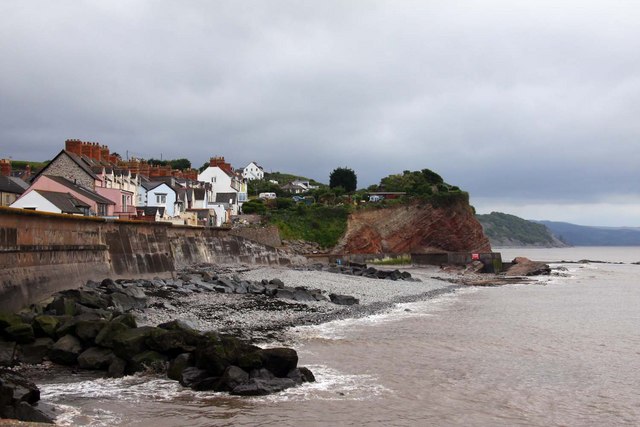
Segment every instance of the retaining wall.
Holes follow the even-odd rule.
[[[209,229],[158,223],[145,223],[129,221],[108,221],[103,219],[44,213],[19,209],[0,208],[0,310],[16,310],[24,306],[38,301],[57,291],[81,286],[88,280],[101,280],[107,277],[146,277],[169,275],[178,268],[197,263],[240,263],[285,265],[297,260],[273,247],[262,244],[242,236],[232,235],[228,229]]]

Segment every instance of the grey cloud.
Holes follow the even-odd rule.
[[[4,2],[0,8],[0,156],[40,160],[53,157],[69,137],[103,142],[122,154],[127,151],[142,157],[187,157],[199,166],[212,155],[224,155],[238,166],[254,159],[270,170],[288,171],[326,181],[332,168],[346,165],[356,170],[362,187],[377,182],[384,175],[429,167],[477,197],[535,201],[596,201],[608,194],[637,194],[640,123],[636,116],[640,101],[639,6],[631,2],[576,1],[554,2],[545,0],[527,3],[506,1],[469,2],[379,1],[258,1]]]

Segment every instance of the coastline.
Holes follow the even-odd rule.
[[[456,275],[442,271],[437,267],[420,267],[408,266],[401,269],[411,273],[415,281],[397,281],[351,276],[323,271],[303,270],[288,267],[258,266],[235,265],[211,266],[208,271],[214,270],[221,275],[233,276],[240,280],[253,281],[279,279],[288,287],[303,287],[320,290],[324,294],[337,293],[349,295],[358,299],[361,303],[353,305],[339,305],[328,301],[298,301],[251,294],[229,294],[212,292],[187,295],[150,296],[148,308],[133,311],[141,325],[154,325],[178,318],[189,322],[202,331],[212,330],[237,336],[258,343],[268,341],[282,341],[282,333],[288,328],[306,325],[316,325],[340,319],[359,318],[382,312],[402,303],[424,300],[468,286],[460,283],[454,283]]]

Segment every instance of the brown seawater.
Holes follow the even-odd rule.
[[[436,425],[509,426],[640,425],[640,265],[629,264],[640,260],[640,248],[570,248],[502,251],[504,260],[519,254],[544,261],[589,259],[626,262],[622,264],[565,263],[567,277],[554,277],[542,281],[543,285],[511,285],[493,288],[468,288],[423,301],[401,305],[388,312],[362,319],[337,321],[322,325],[296,328],[289,333],[290,344],[298,349],[302,364],[311,367],[319,381],[267,397],[243,398],[185,390],[175,382],[150,376],[119,379],[96,379],[84,374],[66,378],[50,374],[40,382],[43,400],[58,405],[60,425],[209,426],[292,426],[347,425],[413,426]]]

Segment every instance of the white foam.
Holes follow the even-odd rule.
[[[399,321],[412,317],[425,317],[432,316],[436,313],[445,310],[458,299],[458,295],[474,293],[479,290],[475,288],[465,288],[452,293],[443,294],[434,298],[408,303],[401,303],[384,312],[360,318],[355,318],[336,320],[318,325],[300,326],[291,329],[289,332],[291,339],[297,343],[301,340],[342,340],[352,335],[353,331],[365,327],[375,326],[386,323]]]
[[[313,372],[316,378],[316,382],[304,384],[293,388],[287,389],[279,393],[267,396],[253,398],[253,400],[268,402],[322,400],[326,401],[345,400],[354,400],[358,401],[370,399],[374,397],[392,393],[390,390],[379,384],[379,380],[374,376],[362,374],[346,374],[324,365],[308,365],[309,369]]]
[[[105,399],[124,400],[136,403],[150,398],[156,400],[169,400],[185,389],[178,383],[168,379],[142,375],[134,375],[117,379],[101,378],[77,382],[52,383],[41,386],[41,396],[43,400],[55,401],[70,398]]]

